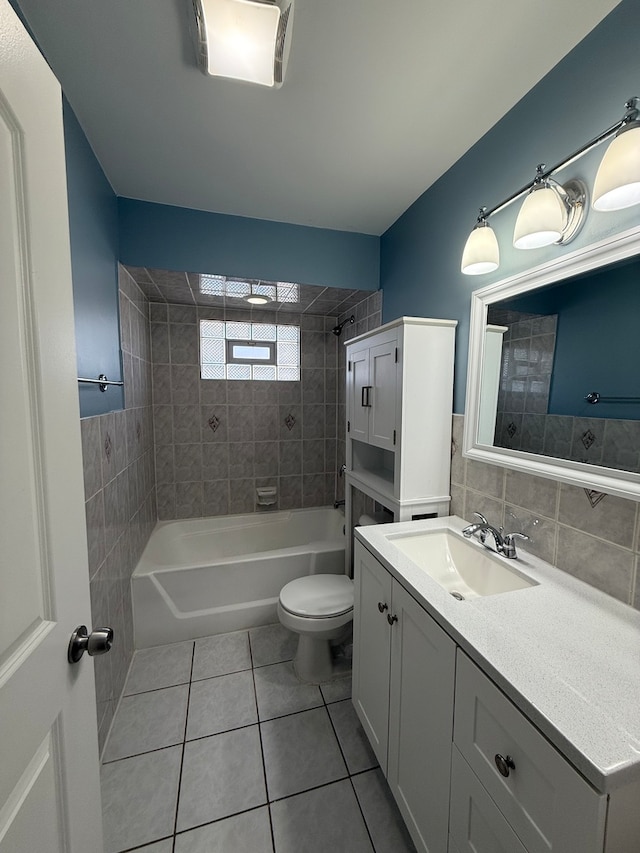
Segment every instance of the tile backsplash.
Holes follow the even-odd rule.
[[[596,492],[462,457],[463,415],[453,415],[451,485],[451,513],[472,521],[474,511],[482,512],[494,526],[504,526],[509,531],[522,531],[531,537],[530,541],[519,546],[620,600],[640,610],[640,583],[635,581],[640,567],[640,506],[637,502]]]

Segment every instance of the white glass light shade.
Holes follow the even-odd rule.
[[[627,129],[622,131],[612,140],[603,157],[595,179],[592,207],[600,211],[611,211],[623,209],[640,203],[640,122],[635,122]]]
[[[484,222],[478,224],[471,232],[464,247],[461,265],[461,272],[467,275],[477,275],[491,272],[497,269],[499,265],[499,248],[495,234],[490,226]]]
[[[552,187],[542,186],[531,190],[524,200],[518,215],[514,231],[513,244],[516,249],[530,249],[537,248],[555,243],[561,239],[567,223],[567,215],[566,210],[558,194]]]
[[[215,76],[229,77],[268,86],[275,86],[275,60],[276,40],[281,11],[278,6],[249,0],[201,0],[202,14],[207,33],[208,73]]]

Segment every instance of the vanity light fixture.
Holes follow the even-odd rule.
[[[461,271],[465,274],[472,275],[491,272],[499,267],[499,246],[494,232],[486,220],[486,208],[480,208],[479,214],[476,225],[470,234],[464,247],[461,266]]]
[[[293,0],[192,0],[195,19],[195,32],[196,50],[199,68],[207,75],[237,79],[265,86],[279,88],[283,82],[290,49],[290,39],[293,17]]]
[[[565,244],[575,237],[583,223],[587,199],[587,189],[581,181],[573,180],[561,185],[551,178],[554,173],[609,138],[614,137],[603,157],[595,180],[592,206],[599,211],[618,210],[640,203],[640,98],[634,97],[626,101],[624,117],[564,159],[547,170],[544,164],[538,166],[533,180],[491,209],[481,208],[480,216],[464,247],[461,270],[466,275],[476,275],[494,271],[499,266],[499,250],[496,238],[488,223],[488,218],[526,194],[515,224],[513,242],[514,248],[529,249],[554,244]]]
[[[570,181],[564,187],[545,175],[545,164],[539,164],[533,184],[525,198],[518,215],[514,231],[513,246],[519,249],[531,249],[553,244],[568,243],[577,233],[583,220],[586,194],[586,189],[580,181]]]

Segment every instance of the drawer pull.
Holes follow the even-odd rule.
[[[510,770],[515,770],[515,765],[512,758],[508,755],[505,757],[500,754],[495,754],[495,763],[500,774],[504,777],[509,777],[510,773]]]
[[[388,605],[386,603],[378,602],[378,609],[380,613],[382,613],[388,609]]]
[[[398,621],[398,619],[397,615],[395,615],[387,614],[387,619],[388,623],[392,626],[394,623]]]

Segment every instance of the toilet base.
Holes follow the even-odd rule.
[[[298,647],[293,664],[296,674],[300,680],[310,683],[317,684],[332,679],[333,669],[329,639],[318,639],[313,636],[305,635],[299,635]]]

